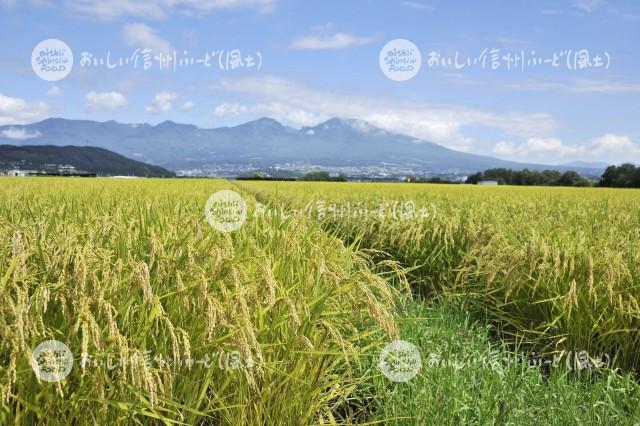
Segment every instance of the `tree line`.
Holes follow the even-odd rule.
[[[636,167],[634,164],[626,163],[619,166],[611,166],[607,168],[600,179],[599,186],[607,187],[630,188],[640,188],[640,167]]]
[[[555,170],[549,170],[539,171],[526,169],[522,170],[516,170],[501,168],[488,169],[483,172],[479,172],[472,175],[467,178],[466,183],[472,184],[476,184],[481,181],[493,180],[502,185],[550,186],[566,186],[581,187],[592,186],[607,187],[630,188],[640,188],[640,167],[627,163],[619,166],[609,166],[602,175],[599,181],[595,181],[581,176],[576,171],[568,171],[562,172]]]
[[[516,170],[501,168],[496,168],[473,174],[467,178],[466,183],[476,184],[480,181],[486,181],[491,180],[496,181],[501,185],[551,186],[572,186],[581,187],[592,186],[593,182],[574,171],[567,171],[563,173],[556,170],[549,170],[539,171],[526,169],[522,170]]]

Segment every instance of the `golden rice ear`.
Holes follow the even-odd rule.
[[[89,357],[89,362],[74,366],[70,380],[55,385],[55,392],[39,397],[39,403],[55,423],[70,418],[89,424],[96,415],[103,419],[128,418],[197,424],[208,418],[224,419],[223,424],[241,424],[261,419],[274,419],[282,424],[313,424],[321,413],[347,424],[352,421],[343,416],[354,392],[365,378],[351,367],[362,362],[364,347],[374,347],[383,340],[382,328],[391,329],[386,319],[393,316],[395,301],[386,281],[369,271],[373,263],[304,217],[280,218],[272,215],[248,220],[243,231],[223,235],[202,224],[201,209],[193,197],[208,194],[210,182],[189,181],[169,182],[139,181],[105,189],[92,183],[61,188],[75,208],[54,203],[45,192],[30,201],[34,216],[8,215],[0,200],[0,231],[0,253],[0,258],[8,259],[11,272],[0,275],[0,305],[0,353],[8,362],[8,368],[0,378],[0,396],[12,407],[20,406],[21,418],[35,421],[40,414],[19,402],[33,400],[32,374],[27,363],[33,342],[60,335],[77,359]],[[221,370],[213,355],[239,351],[242,371]],[[281,405],[282,394],[290,396],[287,407]]]
[[[151,303],[153,299],[153,292],[151,284],[149,269],[148,265],[144,262],[138,262],[135,267],[135,279],[140,286],[141,286],[144,297],[144,299],[147,303]]]

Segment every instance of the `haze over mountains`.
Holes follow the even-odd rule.
[[[136,160],[150,163],[176,171],[200,170],[203,175],[224,165],[241,170],[252,168],[288,167],[293,168],[314,165],[330,168],[381,168],[402,173],[429,174],[466,174],[495,167],[566,170],[571,169],[588,174],[599,174],[604,165],[584,163],[556,166],[519,163],[452,150],[437,144],[380,129],[364,121],[334,118],[316,126],[297,129],[286,126],[271,118],[263,118],[237,126],[205,129],[190,125],[166,121],[154,126],[147,124],[124,124],[113,121],[101,122],[52,118],[33,124],[0,126],[0,144],[76,146],[92,146],[104,148]]]

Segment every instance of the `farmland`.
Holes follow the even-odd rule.
[[[393,184],[241,182],[206,180],[69,180],[57,178],[2,178],[0,190],[0,424],[47,424],[146,423],[169,424],[342,424],[383,422],[393,424],[520,423],[634,424],[640,420],[640,389],[633,374],[640,368],[639,321],[640,194],[631,190],[498,188]],[[247,204],[247,221],[235,232],[219,232],[208,224],[203,210],[211,195],[226,188],[239,192]],[[378,357],[384,346],[399,338],[417,346],[424,367],[408,382],[391,381],[378,369]],[[63,381],[37,380],[31,360],[33,349],[47,339],[65,343],[73,356],[73,368]],[[586,353],[590,361],[606,359],[608,366],[577,371],[566,368],[531,368],[523,362],[501,362],[505,355],[535,352],[540,359],[570,359],[572,353]],[[429,363],[432,354],[467,367]],[[488,369],[472,362],[499,359]]]
[[[349,184],[343,185],[278,183],[278,195],[286,205],[315,207],[318,214],[318,201],[325,205],[325,217],[322,222],[347,240],[359,240],[364,247],[383,251],[410,269],[416,291],[426,295],[443,292],[455,295],[484,311],[508,332],[512,332],[550,351],[585,350],[592,354],[605,353],[616,357],[619,366],[640,368],[640,193],[633,191],[561,188],[481,188],[465,186],[435,186],[380,184]],[[276,193],[274,184],[253,183],[252,188],[258,193]]]

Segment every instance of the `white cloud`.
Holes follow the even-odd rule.
[[[589,80],[584,79],[580,80],[577,80],[573,86],[568,88],[569,91],[580,93],[593,93],[616,94],[625,94],[640,93],[640,83],[619,82],[604,80]]]
[[[173,50],[170,43],[161,38],[154,29],[143,23],[128,23],[123,26],[122,35],[126,45],[133,48],[148,48],[155,52],[166,54],[170,54]]]
[[[525,81],[514,83],[506,84],[505,87],[518,90],[531,91],[561,90],[566,92],[577,93],[627,94],[640,93],[640,83],[621,82],[605,80],[600,80],[578,79],[571,83],[559,83],[536,81]]]
[[[216,89],[245,95],[255,102],[245,110],[258,115],[267,115],[295,126],[308,126],[333,117],[355,118],[367,121],[378,127],[391,131],[407,134],[414,137],[439,143],[457,149],[466,150],[471,147],[471,139],[464,134],[464,127],[469,126],[499,129],[513,134],[543,135],[551,133],[555,127],[554,119],[546,113],[512,112],[495,113],[481,110],[454,106],[442,106],[411,102],[376,96],[349,94],[317,89],[292,81],[270,76],[224,80],[214,88]],[[220,112],[234,109],[226,106]]]
[[[125,16],[141,17],[155,19],[166,18],[166,13],[163,3],[165,2],[149,1],[123,0],[102,1],[100,0],[67,0],[65,3],[70,10],[82,16],[100,20],[113,20]]]
[[[47,91],[47,95],[51,97],[58,97],[62,95],[63,93],[62,89],[61,89],[57,86],[53,86]]]
[[[628,136],[612,134],[607,134],[600,137],[593,139],[590,146],[592,155],[595,157],[617,157],[619,161],[623,161],[626,159],[634,159],[636,162],[640,157],[640,145],[633,143],[631,139]]]
[[[495,80],[491,81],[469,78],[459,74],[452,73],[447,76],[451,83],[464,85],[490,87],[500,89],[506,89],[522,91],[561,91],[569,93],[582,94],[605,94],[616,95],[635,94],[640,93],[640,83],[635,82],[608,80],[580,79],[576,79],[570,82],[557,82],[534,80],[524,80],[512,82],[499,81]]]
[[[534,137],[528,139],[523,146],[524,152],[530,155],[536,156],[538,157],[550,154],[558,155],[564,158],[581,154],[584,150],[584,147],[577,146],[565,145],[560,139],[551,137],[548,138]]]
[[[546,138],[534,137],[521,144],[517,144],[510,142],[498,142],[493,149],[494,154],[501,157],[523,161],[553,163],[563,163],[571,160],[600,161],[612,163],[621,163],[627,161],[640,162],[640,145],[634,143],[627,135],[606,134],[600,137],[595,138],[584,144],[568,144],[557,138]]]
[[[296,39],[292,44],[292,47],[299,49],[339,49],[368,44],[375,40],[373,37],[360,37],[345,33],[337,33],[330,35],[307,36]]]
[[[195,104],[191,101],[185,101],[179,108],[179,109],[185,111],[189,111],[193,109],[194,105]]]
[[[172,110],[172,102],[179,96],[175,93],[163,91],[156,94],[151,104],[146,107],[147,112],[155,114],[160,113],[164,113],[168,112]]]
[[[516,152],[516,147],[514,143],[501,141],[495,144],[493,151],[495,155],[508,157],[513,156]]]
[[[153,0],[149,1],[129,0],[66,0],[65,4],[72,11],[82,16],[94,19],[108,21],[124,17],[134,17],[152,19],[164,19],[172,15],[183,14],[183,15],[204,14],[222,9],[253,8],[261,12],[268,12],[275,6],[276,0]]]
[[[574,0],[573,5],[578,9],[588,13],[591,13],[595,11],[606,4],[606,0]]]
[[[224,103],[217,106],[214,111],[213,114],[220,117],[233,116],[237,116],[248,112],[248,108],[244,105],[233,103]]]
[[[52,6],[51,1],[53,0],[29,0],[29,3],[34,6],[43,7]],[[0,7],[8,9],[14,8],[18,3],[18,1],[16,0],[0,0]]]
[[[435,9],[432,5],[419,1],[412,0],[402,1],[401,5],[408,8],[416,10],[430,11],[429,12],[436,10]]]
[[[559,163],[578,158],[585,158],[587,153],[586,147],[575,145],[568,145],[558,138],[552,137],[531,137],[526,140],[526,142],[519,144],[508,142],[498,142],[494,147],[493,151],[496,155],[513,159],[532,162]]]
[[[508,47],[516,49],[517,48],[523,48],[531,45],[532,43],[526,40],[521,39],[512,37],[504,37],[499,36],[495,37],[487,37],[487,39],[494,43],[496,43],[502,46]]]
[[[86,96],[86,104],[89,109],[94,110],[114,110],[126,106],[128,102],[124,95],[118,92],[97,92],[91,91]]]
[[[49,113],[49,106],[45,103],[40,101],[34,102],[28,102],[20,98],[15,98],[4,95],[0,93],[0,125],[21,124],[25,124],[39,121],[47,117]]]
[[[37,137],[41,135],[39,131],[30,132],[26,129],[22,128],[14,128],[12,127],[2,131],[2,135],[7,138],[12,139],[19,140],[23,140]]]
[[[277,0],[164,0],[164,3],[177,8],[190,9],[201,12],[210,12],[215,10],[224,9],[253,8],[261,12],[267,12],[271,11],[277,2]]]

